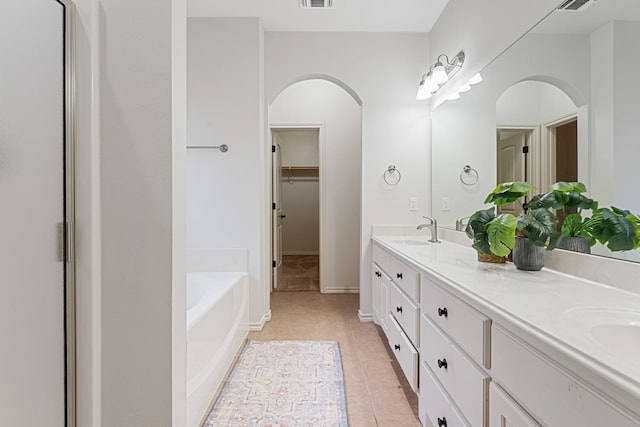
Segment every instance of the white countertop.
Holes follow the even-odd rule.
[[[488,309],[526,328],[565,353],[575,357],[576,361],[630,395],[630,399],[640,399],[640,339],[635,339],[640,328],[640,294],[634,293],[544,268],[538,272],[519,271],[511,264],[493,264],[477,262],[477,252],[470,247],[445,241],[439,244],[427,243],[427,235],[373,235],[373,241],[448,284],[455,290],[463,293]],[[623,340],[627,350],[623,355],[596,340],[592,327],[600,325],[619,324],[629,325],[636,323],[624,331],[630,334],[618,337],[610,335],[606,327],[595,332],[601,339]]]

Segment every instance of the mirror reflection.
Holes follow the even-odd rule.
[[[640,132],[640,116],[636,101],[640,96],[640,43],[640,3],[634,0],[618,0],[614,2],[590,2],[578,11],[556,11],[481,71],[485,80],[472,91],[463,94],[459,100],[445,102],[432,112],[433,176],[438,176],[433,185],[433,214],[442,223],[453,227],[458,218],[465,217],[483,206],[484,198],[497,184],[521,176],[536,186],[540,192],[547,191],[551,183],[562,180],[585,182],[589,194],[603,206],[615,206],[640,214],[640,192],[634,159],[640,158],[640,144],[635,142]],[[640,262],[640,251],[612,252],[596,245],[592,253]],[[466,164],[478,171],[478,182],[467,186],[459,179]],[[523,145],[529,147],[526,154],[521,153]]]

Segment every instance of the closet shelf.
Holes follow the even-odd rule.
[[[319,166],[282,166],[281,168],[283,180],[288,180],[289,183],[292,183],[296,180],[318,180],[319,176]]]

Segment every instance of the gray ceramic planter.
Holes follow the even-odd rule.
[[[590,244],[589,239],[583,237],[579,237],[563,236],[558,243],[557,248],[577,252],[583,253],[590,254]]]
[[[543,246],[537,246],[530,242],[528,238],[521,236],[516,236],[516,240],[512,252],[514,265],[519,269],[530,271],[540,271],[544,265],[544,259],[546,248]]]

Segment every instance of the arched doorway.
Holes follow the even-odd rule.
[[[359,264],[361,177],[361,152],[362,130],[360,101],[351,90],[329,78],[309,78],[290,85],[280,92],[269,106],[270,143],[275,151],[271,169],[272,195],[272,289],[285,286],[291,289],[291,283],[283,283],[282,280],[297,281],[298,285],[307,289],[316,279],[319,291],[329,293],[359,292]],[[318,253],[317,278],[313,274],[311,259],[302,267],[289,266],[290,278],[284,277],[286,265],[282,256],[313,256]]]

